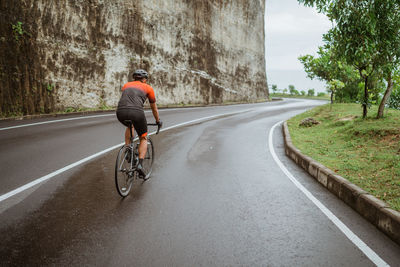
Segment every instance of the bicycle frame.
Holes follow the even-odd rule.
[[[134,135],[132,130],[133,126],[133,124],[131,120],[126,120],[125,122],[129,125],[130,139],[131,155],[131,159],[130,166],[131,170],[134,169],[133,163],[134,161],[136,166],[138,164],[138,160],[134,152],[135,148],[133,147],[134,141]],[[155,126],[159,127],[157,129],[156,135],[158,134],[161,128],[161,125],[156,123],[147,123],[148,126]],[[138,158],[138,155],[137,156]]]

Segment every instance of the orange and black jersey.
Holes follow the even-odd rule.
[[[129,82],[124,85],[122,89],[122,95],[118,104],[118,110],[123,109],[134,109],[143,110],[143,105],[148,97],[150,103],[156,103],[155,94],[153,88],[149,85],[140,81],[132,81],[134,82]]]

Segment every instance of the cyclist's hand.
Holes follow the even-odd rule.
[[[155,123],[159,126],[158,127],[156,134],[158,134],[160,130],[160,127],[161,129],[163,122],[162,124],[161,120],[160,120]]]

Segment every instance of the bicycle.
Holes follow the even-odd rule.
[[[139,178],[137,167],[139,163],[139,152],[138,154],[139,143],[138,139],[134,139],[132,131],[132,121],[129,120],[125,121],[129,126],[130,132],[130,145],[123,145],[120,149],[117,156],[115,168],[115,179],[116,187],[118,192],[122,197],[126,197],[129,193],[132,187],[133,181]],[[152,166],[154,161],[154,148],[153,143],[150,137],[148,135],[147,140],[147,152],[142,165],[146,173],[146,177],[140,177],[144,180],[149,180],[152,170]],[[160,132],[161,125],[155,123],[146,125],[153,126],[158,126],[156,134]]]

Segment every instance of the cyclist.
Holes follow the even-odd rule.
[[[147,149],[147,123],[143,107],[145,101],[148,97],[152,112],[157,124],[161,126],[163,124],[160,120],[159,113],[157,108],[155,94],[153,88],[147,84],[148,74],[145,70],[139,69],[133,73],[133,79],[134,81],[126,83],[122,88],[122,95],[119,101],[116,113],[118,120],[127,127],[125,133],[125,144],[130,145],[130,134],[129,125],[123,121],[127,120],[131,120],[133,124],[132,130],[135,129],[139,137],[140,142],[139,147],[139,163],[137,167],[140,176],[146,177],[146,174],[142,164],[145,157]]]

